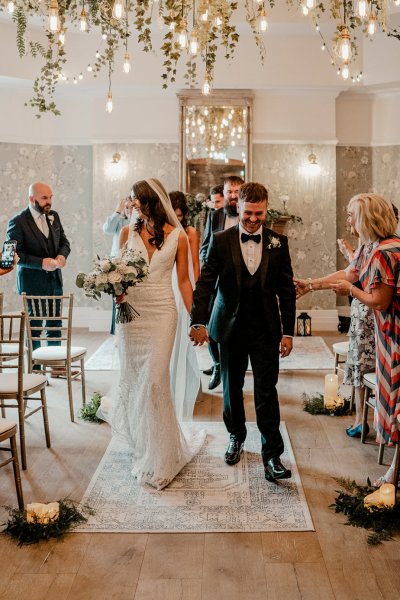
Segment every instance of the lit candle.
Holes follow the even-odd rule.
[[[335,406],[337,401],[338,391],[338,378],[337,374],[327,374],[325,377],[324,405],[326,407],[330,407]]]
[[[389,508],[393,508],[395,504],[395,485],[387,483],[382,485],[379,489],[380,493],[380,503],[384,506]]]
[[[392,484],[383,484],[379,489],[372,493],[368,495],[364,499],[364,506],[368,508],[375,506],[385,508],[393,508],[395,504],[395,486]]]

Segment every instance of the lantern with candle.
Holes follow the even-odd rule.
[[[302,312],[297,318],[297,335],[300,336],[310,336],[312,335],[311,330],[311,318],[306,312]]]

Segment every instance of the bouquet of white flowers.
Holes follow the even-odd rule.
[[[99,299],[102,293],[109,294],[115,298],[126,292],[128,288],[137,284],[144,280],[148,275],[148,265],[145,259],[140,252],[128,249],[123,251],[121,257],[109,258],[101,258],[97,255],[97,260],[94,261],[94,269],[87,274],[81,273],[77,274],[76,283],[77,287],[83,289],[87,297]],[[125,323],[130,322],[140,314],[126,301],[117,305],[116,323]]]

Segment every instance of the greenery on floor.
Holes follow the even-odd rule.
[[[79,416],[83,420],[91,422],[99,422],[97,423],[103,422],[96,414],[99,408],[101,403],[102,395],[98,392],[94,392],[90,400],[86,405],[81,408]]]
[[[63,499],[58,501],[59,505],[59,514],[55,517],[50,519],[47,523],[41,522],[39,516],[30,521],[27,520],[27,510],[15,509],[8,507],[9,513],[9,518],[3,533],[16,539],[19,546],[37,543],[41,540],[45,540],[62,537],[67,531],[75,526],[88,520],[88,516],[94,514],[93,509],[86,505],[81,505],[69,499]]]
[[[400,532],[400,504],[398,503],[392,508],[386,508],[375,506],[367,508],[364,505],[364,498],[376,490],[375,489],[368,478],[368,486],[360,486],[353,480],[341,478],[334,479],[341,487],[344,491],[337,490],[339,495],[335,498],[335,503],[330,506],[334,508],[336,513],[342,512],[347,518],[347,524],[356,527],[363,527],[369,531],[367,539],[368,544],[373,545],[381,544],[383,541],[392,540],[394,535]]]
[[[350,410],[350,400],[346,398],[342,398],[342,403],[327,407],[324,406],[324,397],[320,392],[310,396],[304,392],[301,397],[303,402],[303,410],[313,415],[319,415],[342,416],[349,414]]]

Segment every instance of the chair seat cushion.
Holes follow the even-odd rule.
[[[332,349],[333,347],[333,352],[338,355],[343,356],[347,355],[347,354],[349,350],[349,342],[339,342],[334,344],[333,343]]]
[[[369,373],[365,374],[363,379],[366,385],[368,385],[368,383],[371,387],[375,387],[376,385],[376,373],[374,372]]]
[[[5,434],[7,431],[12,430],[15,426],[16,428],[16,423],[10,420],[4,418],[0,418],[0,435]]]
[[[36,360],[66,360],[67,356],[67,350],[66,346],[45,346],[37,349],[32,352],[32,358]],[[71,347],[71,358],[75,358],[80,356],[86,354],[86,347]]]
[[[18,378],[17,374],[0,373],[0,394],[9,394],[18,392]],[[43,384],[43,383],[47,384],[47,379],[45,376],[37,374],[23,374],[23,390],[27,391]]]

